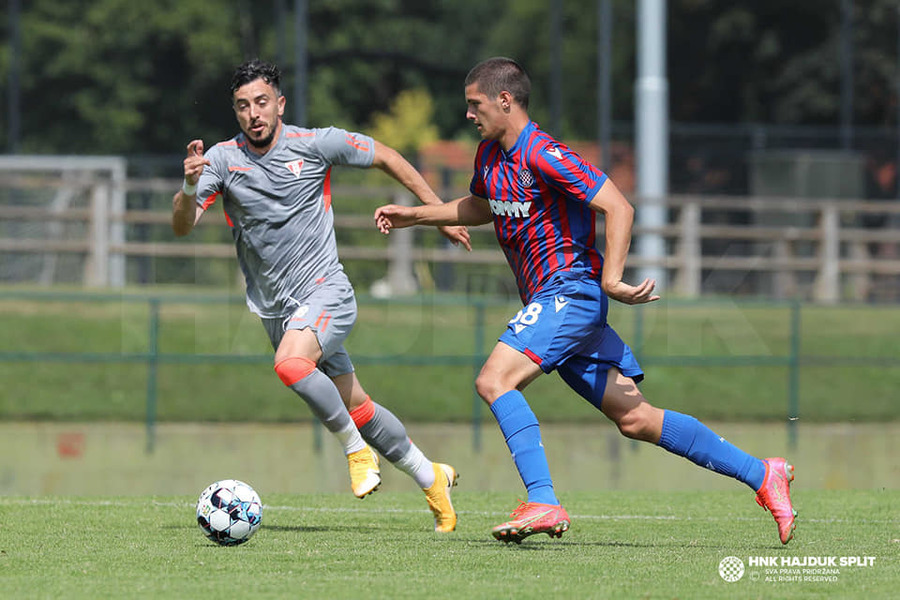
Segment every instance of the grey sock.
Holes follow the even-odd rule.
[[[364,448],[362,438],[346,408],[337,389],[331,379],[320,370],[316,369],[289,387],[305,400],[312,411],[328,430],[336,435],[344,447],[346,454]]]
[[[404,426],[394,414],[379,404],[373,402],[375,409],[372,418],[358,429],[368,444],[374,448],[390,462],[395,463],[405,456],[410,447],[411,443]]]

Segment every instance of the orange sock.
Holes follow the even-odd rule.
[[[360,405],[350,411],[350,415],[357,427],[360,428],[369,422],[375,414],[375,406],[368,394],[365,401]]]
[[[304,357],[288,357],[275,364],[274,369],[278,376],[286,386],[291,386],[306,377],[316,369],[316,363],[309,359]]]

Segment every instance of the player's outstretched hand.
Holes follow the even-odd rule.
[[[191,185],[196,185],[205,166],[212,164],[204,156],[204,145],[202,140],[197,139],[191,141],[187,146],[187,156],[184,160],[184,179]]]
[[[390,230],[394,228],[403,228],[412,226],[416,224],[414,208],[412,207],[393,204],[389,204],[377,208],[374,215],[376,227],[384,234],[389,234]]]
[[[659,300],[661,296],[652,294],[657,281],[647,278],[640,285],[633,286],[621,281],[608,286],[604,286],[607,296],[620,302],[631,305],[646,303]]]
[[[470,235],[467,226],[439,226],[438,228],[441,233],[455,245],[462,244],[468,251],[472,251]]]

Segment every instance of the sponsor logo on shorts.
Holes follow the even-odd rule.
[[[557,313],[568,304],[568,299],[562,296],[557,295],[559,296],[555,296],[555,309]]]
[[[291,322],[302,320],[305,317],[309,310],[309,305],[303,305],[298,308],[294,313],[290,319]]]

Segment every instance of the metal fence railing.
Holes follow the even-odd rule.
[[[674,347],[662,353],[648,351],[652,336],[648,332],[647,308],[630,307],[631,322],[620,323],[629,333],[628,338],[637,357],[644,367],[710,368],[715,367],[781,367],[786,369],[784,417],[789,446],[796,445],[800,402],[801,370],[806,367],[853,366],[900,368],[900,355],[889,352],[878,357],[845,354],[803,352],[803,312],[816,306],[793,301],[783,302],[708,301],[669,301],[668,311],[691,307],[705,314],[723,307],[748,312],[758,308],[778,312],[778,349],[761,351],[762,346],[749,346],[751,351],[724,351],[717,355],[686,353]],[[272,364],[271,352],[230,353],[226,352],[165,352],[160,342],[162,309],[167,305],[241,304],[243,300],[232,295],[122,294],[8,290],[0,290],[0,303],[17,302],[33,307],[41,303],[84,304],[117,303],[146,306],[145,348],[138,351],[113,351],[105,352],[73,350],[61,351],[0,349],[0,363],[34,362],[38,363],[125,364],[145,365],[147,374],[145,392],[146,452],[153,453],[156,440],[159,369],[161,365],[238,364]],[[510,302],[486,298],[435,297],[427,299],[431,305],[463,307],[473,312],[463,336],[472,336],[462,352],[433,354],[411,353],[353,353],[356,365],[455,366],[471,368],[473,382],[495,338],[485,338],[499,332],[486,330],[488,311],[507,308]],[[482,403],[472,387],[472,444],[477,451],[481,449]],[[380,299],[359,297],[360,308],[385,305],[401,309],[421,304],[421,298]],[[321,446],[321,428],[316,427],[315,439],[316,450]]]

